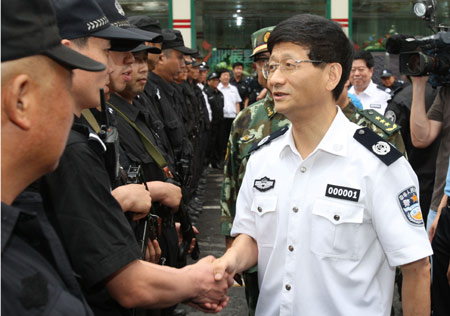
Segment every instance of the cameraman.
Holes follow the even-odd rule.
[[[421,148],[427,147],[440,135],[442,135],[439,150],[437,155],[436,166],[435,181],[430,209],[427,222],[427,232],[429,230],[430,240],[433,238],[438,218],[434,221],[436,216],[436,212],[440,212],[440,201],[444,193],[445,180],[445,176],[447,172],[450,152],[450,87],[446,86],[440,87],[436,97],[427,114],[425,107],[425,97],[426,85],[429,77],[425,76],[419,77],[412,77],[413,93],[410,123],[412,144],[416,147]]]

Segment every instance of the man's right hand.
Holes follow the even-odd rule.
[[[113,190],[111,194],[119,203],[121,207],[124,212],[133,212],[133,220],[136,221],[145,217],[149,212],[151,207],[152,199],[149,191],[146,190],[144,184],[128,184],[126,185],[120,186]]]
[[[230,275],[225,272],[220,280],[216,280],[214,277],[213,263],[216,258],[209,256],[200,260],[195,264],[188,266],[182,269],[188,269],[191,276],[194,282],[193,286],[198,289],[196,295],[187,303],[190,305],[205,312],[214,313],[223,309],[226,305],[229,299],[226,295],[228,289],[234,282],[231,275]]]

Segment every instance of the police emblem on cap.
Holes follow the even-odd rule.
[[[383,141],[379,141],[374,145],[372,146],[372,150],[378,155],[383,155],[383,156],[389,153],[391,149],[388,143],[387,143]]]
[[[268,177],[264,177],[260,179],[255,179],[254,184],[254,189],[255,187],[258,191],[263,192],[267,191],[275,187],[275,180],[269,179]]]
[[[417,226],[423,226],[423,217],[421,212],[417,194],[416,191],[416,187],[412,186],[398,194],[398,199],[400,207],[405,218],[410,224]]]
[[[123,9],[117,0],[115,0],[115,6],[117,10],[120,15],[125,16],[125,13]]]
[[[265,43],[267,43],[270,36],[271,32],[266,32],[264,35],[263,39]]]

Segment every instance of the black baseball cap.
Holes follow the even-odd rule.
[[[145,41],[152,42],[156,40],[161,41],[162,39],[162,35],[154,32],[146,31],[140,29],[136,27],[132,28],[131,24],[127,18],[124,11],[121,6],[118,0],[96,0],[102,10],[113,26],[116,26],[131,32],[137,35],[141,41]]]
[[[213,72],[209,74],[207,78],[207,80],[217,79],[219,78],[219,74],[217,72]]]
[[[77,68],[89,71],[101,71],[105,69],[105,65],[97,62],[61,44],[61,38],[59,34],[55,12],[49,0],[15,0],[13,1],[3,1],[1,5],[1,37],[2,35],[1,48],[2,52],[1,57],[2,62],[9,61],[31,56],[42,54],[69,68],[73,69]]]
[[[134,53],[147,50],[147,53],[156,54],[161,54],[161,50],[159,48],[145,45],[146,44],[141,44],[135,48],[130,51],[133,53]]]
[[[175,39],[173,40],[164,41],[162,47],[163,51],[165,49],[173,49],[181,52],[184,54],[188,55],[192,55],[196,53],[197,51],[192,49],[185,46],[184,45],[184,41],[181,32],[177,30],[164,29],[162,34],[166,33],[173,34],[175,35]]]
[[[202,71],[208,71],[209,69],[209,67],[206,62],[202,61],[204,62],[201,62],[199,70]]]
[[[388,78],[394,75],[392,73],[389,69],[384,69],[381,74],[381,78]]]
[[[148,36],[140,35],[111,24],[110,19],[102,10],[98,3],[94,0],[52,0],[55,9],[61,37],[69,40],[84,37],[91,36],[114,40],[129,41],[134,43],[134,47],[143,41],[148,40]],[[112,0],[112,4],[114,7],[114,0]]]
[[[201,62],[197,61],[197,60],[196,58],[192,58],[192,66],[195,67],[199,67],[203,64]]]
[[[163,30],[161,29],[159,20],[156,19],[152,17],[144,15],[138,15],[136,16],[132,16],[128,18],[129,22],[134,25],[138,28],[142,30],[156,33],[162,35],[163,37],[162,39],[158,39],[159,41],[155,40],[152,42],[157,42],[161,43],[161,42],[169,40],[173,40],[177,37],[174,35],[176,34],[163,32]]]

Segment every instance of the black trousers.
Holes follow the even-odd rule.
[[[445,207],[442,211],[438,224],[435,235],[432,242],[433,251],[434,253],[432,262],[433,266],[432,297],[432,302],[433,316],[446,316],[450,315],[450,290],[449,281],[447,278],[447,272],[449,267],[450,255],[450,211],[448,207]]]

